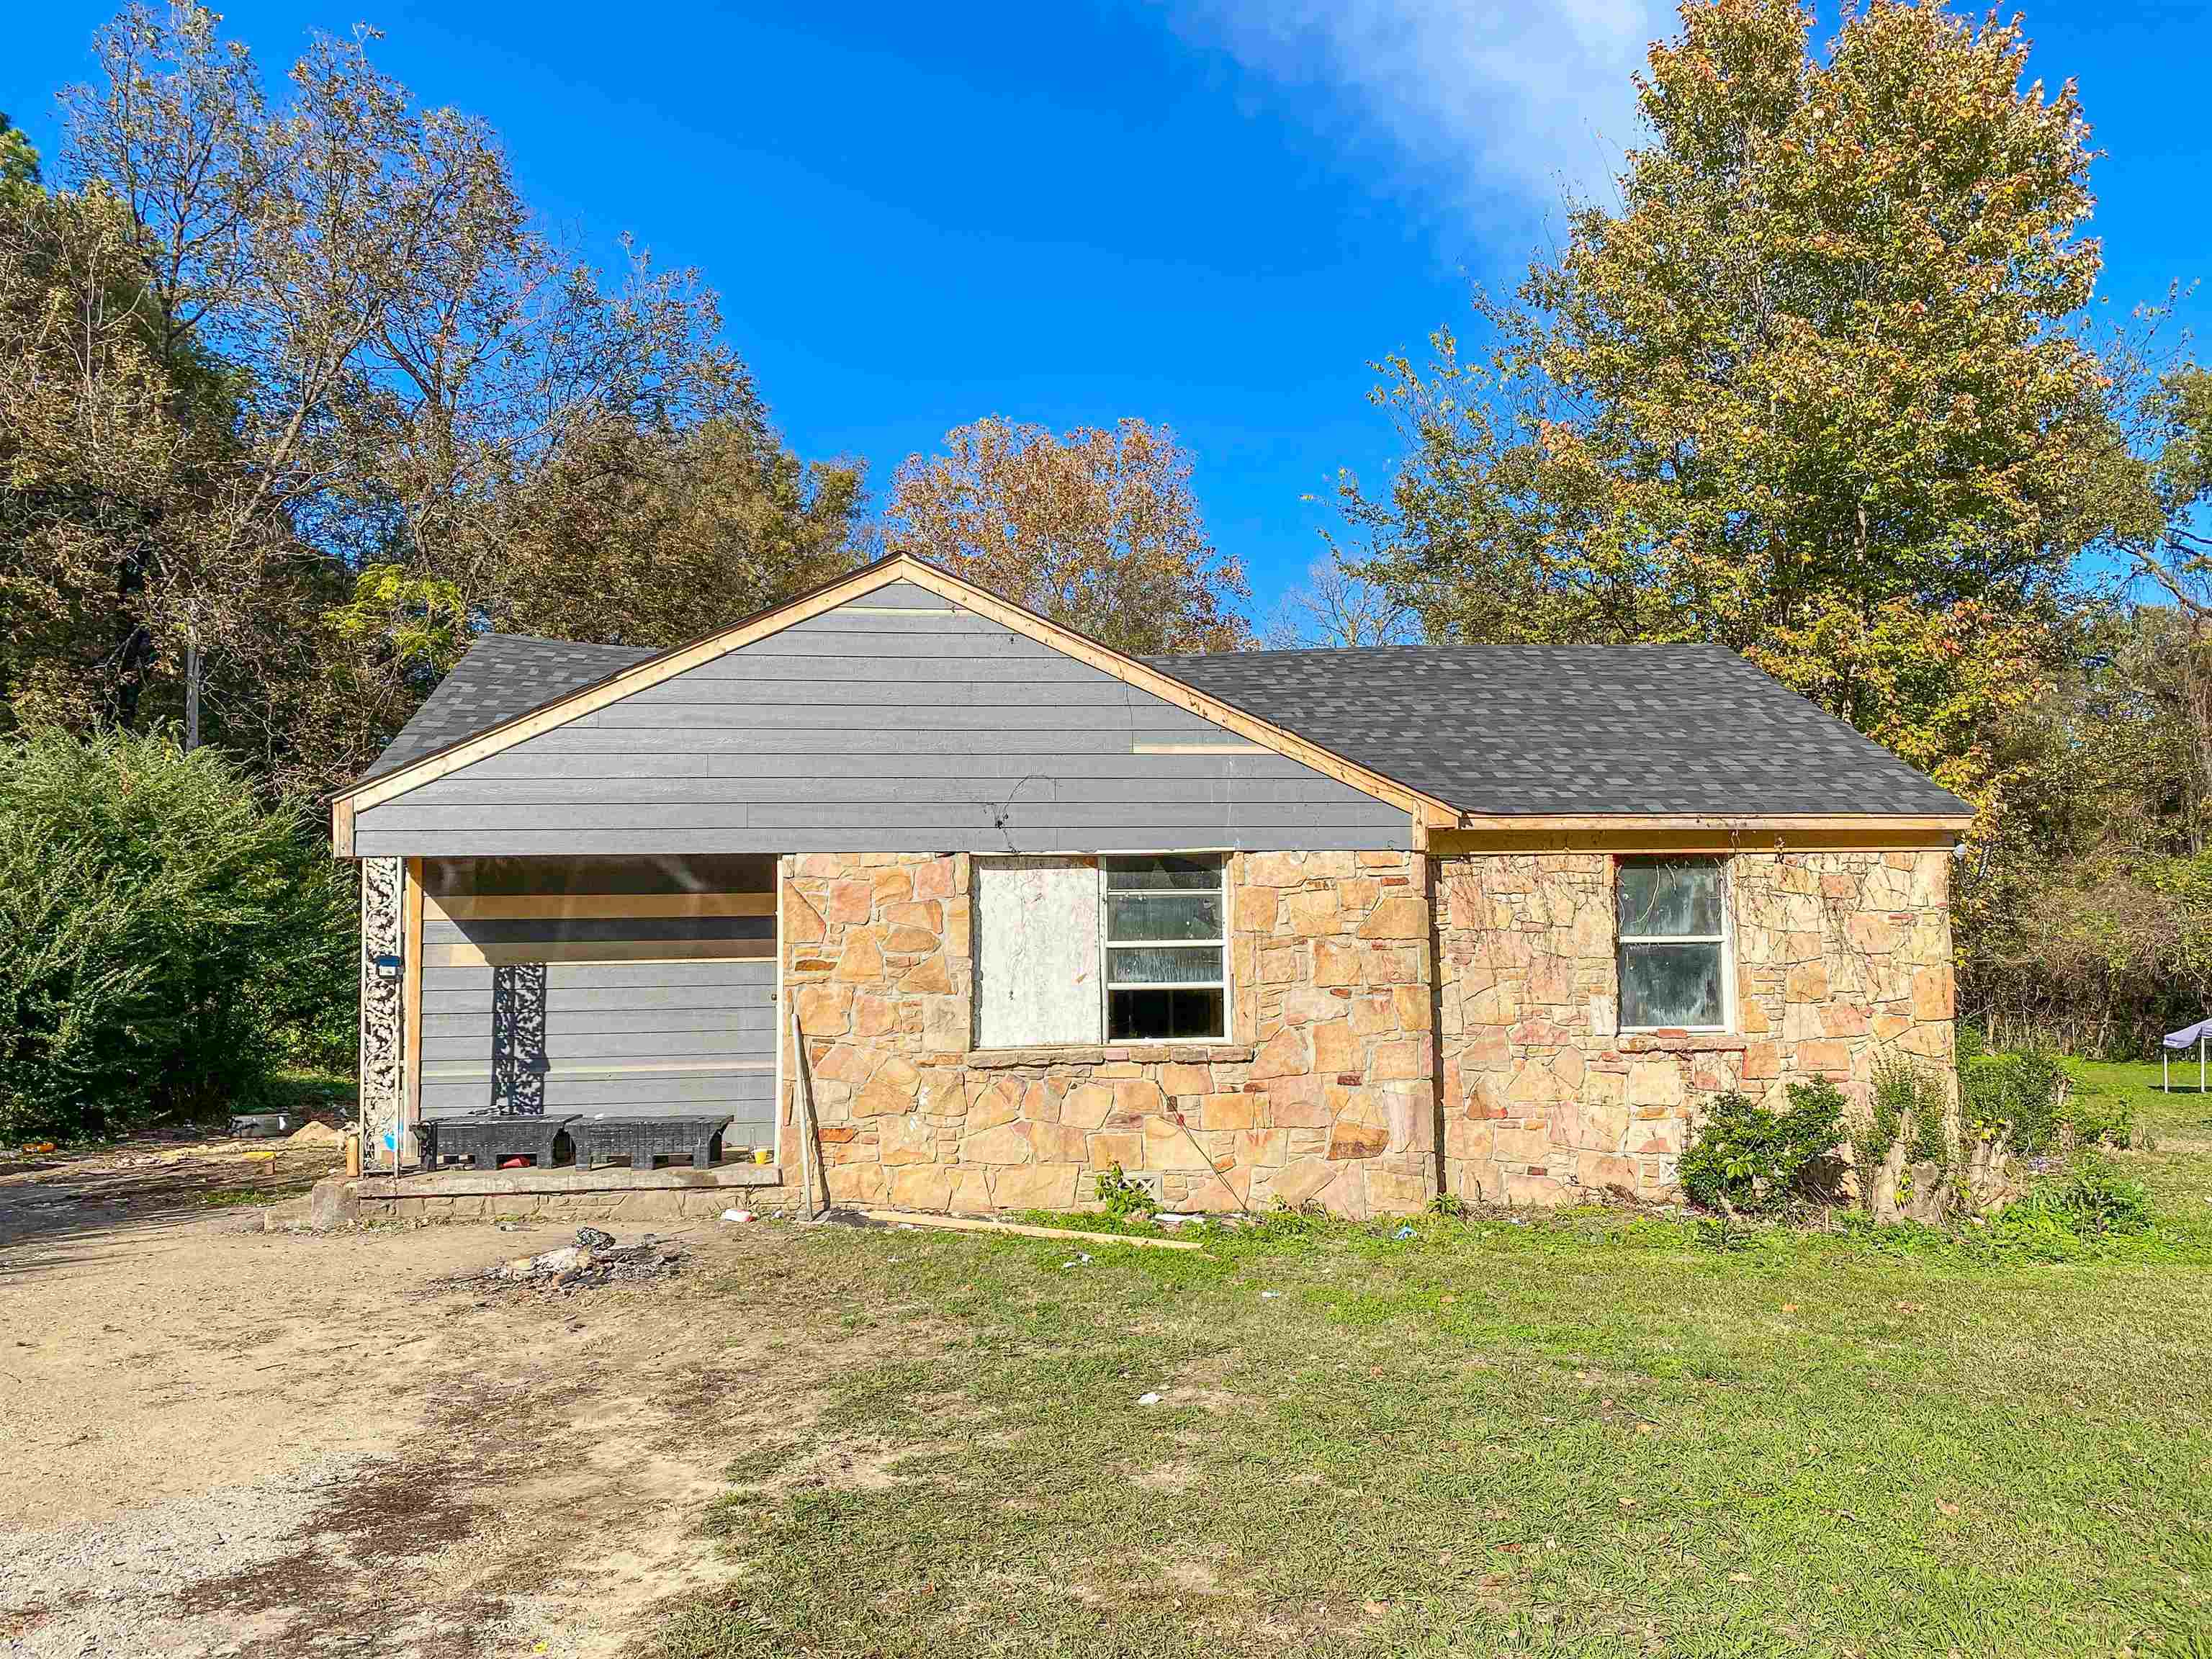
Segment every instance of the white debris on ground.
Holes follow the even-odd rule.
[[[618,1282],[638,1282],[675,1277],[686,1254],[682,1243],[648,1233],[634,1244],[623,1246],[601,1230],[586,1226],[578,1230],[576,1243],[533,1255],[515,1258],[476,1277],[481,1282],[570,1291]]]

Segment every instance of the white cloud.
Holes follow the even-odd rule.
[[[1391,185],[1431,201],[1450,218],[1497,206],[1503,198],[1543,207],[1556,204],[1563,185],[1584,193],[1604,192],[1640,130],[1631,75],[1644,64],[1649,42],[1675,31],[1674,6],[1649,0],[1545,0],[1540,4],[1465,0],[1165,0],[1180,33],[1225,52],[1248,72],[1289,87],[1322,89],[1362,131],[1384,140],[1397,159]]]

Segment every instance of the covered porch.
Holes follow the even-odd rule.
[[[574,1191],[595,1160],[597,1178],[652,1174],[655,1149],[693,1175],[717,1166],[744,1166],[750,1185],[779,1182],[776,859],[771,854],[645,854],[631,856],[435,856],[364,861],[364,1106],[380,1080],[392,1095],[386,1129],[365,1147],[365,1173],[437,1182],[501,1183],[516,1193],[558,1175],[550,1190]],[[533,1167],[432,1170],[424,1154],[489,1148],[491,1121]],[[396,1063],[378,1066],[377,988],[389,1003]],[[514,1120],[538,1120],[543,1142],[527,1148],[528,1126]],[[496,1162],[512,1164],[503,1142]]]

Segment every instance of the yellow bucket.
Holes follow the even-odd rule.
[[[773,1157],[773,1149],[765,1147],[753,1149],[752,1156],[753,1162],[757,1166],[765,1167],[771,1163]]]

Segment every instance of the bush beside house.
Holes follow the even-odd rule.
[[[352,876],[310,841],[298,813],[259,801],[242,769],[211,749],[186,755],[167,734],[76,736],[42,730],[0,744],[0,1138],[72,1137],[155,1114],[222,1111],[246,1098],[280,1063],[344,1063],[352,1045],[355,926]]]

